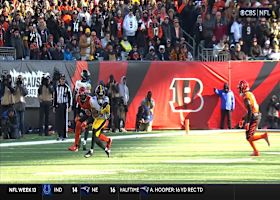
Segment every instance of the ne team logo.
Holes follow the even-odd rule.
[[[196,78],[174,78],[171,83],[170,86],[171,91],[172,89],[172,101],[169,101],[170,106],[172,110],[172,112],[198,112],[203,108],[204,102],[202,95],[203,87],[202,81]]]

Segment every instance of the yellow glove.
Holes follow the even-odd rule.
[[[110,112],[110,105],[109,104],[104,107],[106,108],[102,108],[100,113],[103,115],[104,114],[109,114]]]

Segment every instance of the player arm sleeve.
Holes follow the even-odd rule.
[[[245,104],[248,112],[247,113],[247,117],[246,122],[249,123],[251,119],[252,113],[252,108],[250,104],[249,99],[245,99]]]

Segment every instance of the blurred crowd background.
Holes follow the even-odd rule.
[[[214,56],[225,54],[232,60],[245,60],[249,59],[260,60],[268,59],[279,60],[280,56],[279,48],[280,28],[279,10],[280,6],[280,0],[172,0],[53,0],[0,0],[0,47],[14,47],[16,51],[16,59],[29,60],[108,60],[112,61],[123,60],[155,60],[190,61],[199,59],[200,48],[211,49]],[[245,8],[265,7],[272,9],[272,16],[268,18],[239,18],[239,7]],[[195,43],[189,43],[191,39]]]

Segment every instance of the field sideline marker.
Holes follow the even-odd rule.
[[[171,133],[147,133],[128,135],[114,136],[110,136],[113,140],[130,139],[144,138],[155,137],[159,137],[176,136],[185,135],[185,131],[175,131],[177,132],[172,131]],[[0,147],[7,147],[22,146],[37,145],[48,144],[67,143],[73,143],[75,139],[68,139],[64,141],[48,140],[38,141],[18,142],[14,142],[4,143],[0,144]],[[244,131],[240,129],[233,129],[231,130],[191,130],[188,135],[202,135],[220,133],[238,133]],[[261,132],[266,131],[267,130],[257,130]],[[88,141],[91,141],[91,138],[89,138]],[[269,130],[269,132],[274,132],[270,130]],[[279,131],[278,129],[277,132]]]

